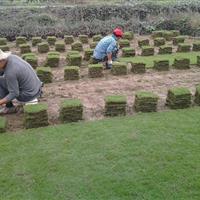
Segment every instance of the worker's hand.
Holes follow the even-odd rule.
[[[107,65],[107,69],[111,69],[112,67],[112,60],[108,60]]]

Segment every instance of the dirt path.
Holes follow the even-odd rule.
[[[108,71],[105,71],[105,75],[103,78],[95,79],[88,78],[86,77],[78,81],[74,81],[66,82],[58,79],[53,83],[45,85],[43,90],[44,92],[43,98],[40,101],[48,103],[48,109],[49,119],[51,124],[55,124],[59,123],[58,119],[59,113],[59,106],[61,101],[66,98],[80,98],[84,105],[84,120],[94,120],[103,118],[104,106],[104,99],[105,95],[118,94],[127,96],[128,105],[127,108],[127,114],[133,114],[132,106],[133,106],[135,92],[139,90],[144,90],[151,91],[157,94],[160,98],[158,108],[158,110],[166,110],[165,101],[168,89],[172,87],[179,86],[188,87],[192,91],[193,95],[195,91],[195,85],[200,84],[200,68],[196,67],[193,67],[189,70],[171,70],[167,72],[157,72],[152,70],[148,70],[145,74],[141,75],[130,74],[125,76],[120,76],[118,77],[110,75]],[[9,123],[8,129],[12,131],[14,130],[18,130],[23,128],[23,114],[15,116],[11,114],[7,116]],[[57,75],[61,75],[61,70],[59,74],[57,70]]]
[[[104,71],[104,77],[102,78],[94,79],[88,78],[87,64],[85,61],[80,71],[81,79],[78,81],[63,81],[64,73],[63,67],[66,65],[65,58],[66,52],[61,53],[60,62],[60,67],[52,69],[54,78],[53,83],[45,85],[43,89],[44,93],[43,97],[40,101],[47,102],[48,108],[49,120],[51,124],[55,124],[60,123],[58,119],[60,102],[66,98],[78,98],[83,102],[84,108],[84,120],[95,120],[103,118],[104,106],[104,97],[108,95],[115,94],[126,95],[128,103],[127,110],[127,114],[134,114],[132,107],[133,107],[134,97],[135,92],[139,90],[145,90],[153,92],[160,96],[158,110],[166,110],[165,101],[168,89],[175,86],[184,86],[189,88],[194,93],[196,85],[200,83],[200,68],[194,66],[189,70],[177,70],[171,69],[167,72],[159,72],[149,69],[144,75],[135,75],[130,72],[130,65],[128,75],[124,76],[114,76],[108,71]],[[15,115],[7,115],[8,123],[8,131],[15,131],[23,129],[23,114],[19,114]],[[131,42],[131,46],[135,48],[137,55],[140,54],[141,49],[137,46],[137,40],[140,39],[149,38],[149,36],[136,36],[134,40]],[[35,46],[31,50],[38,55],[39,62],[39,66],[43,66],[46,58],[46,54],[38,54]],[[20,55],[19,48],[15,47],[14,43],[10,43],[11,51],[19,55]],[[70,50],[70,46],[66,45],[66,51]],[[177,47],[173,46],[173,51],[176,51]],[[149,44],[153,45],[153,41],[151,39]],[[89,48],[88,43],[83,48]],[[52,46],[50,50],[55,50]],[[192,43],[192,40],[186,41]],[[157,48],[154,49],[157,53]],[[171,45],[171,42],[167,43]]]

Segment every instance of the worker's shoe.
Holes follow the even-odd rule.
[[[0,108],[0,115],[9,114],[18,113],[19,109],[19,108],[15,106],[9,107],[5,107],[7,106]]]

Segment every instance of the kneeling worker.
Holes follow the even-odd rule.
[[[5,114],[17,112],[17,108],[13,105],[12,100],[17,99],[17,101],[24,103],[24,104],[29,103],[37,103],[38,99],[37,98],[41,95],[41,91],[42,83],[37,76],[30,64],[23,60],[19,57],[15,55],[11,54],[11,52],[3,52],[0,48],[0,71],[4,73],[3,74],[0,78],[0,106],[2,106],[0,110],[0,114]]]
[[[120,28],[116,28],[113,32],[113,34],[109,36],[107,36],[100,40],[95,49],[93,55],[93,63],[104,62],[105,62],[106,66],[107,70],[108,69],[112,68],[112,61],[116,60],[118,51],[118,45],[117,41],[123,36],[123,32]]]

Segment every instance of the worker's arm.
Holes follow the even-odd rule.
[[[108,66],[109,64],[111,69],[112,65],[112,53],[116,47],[117,43],[116,45],[116,41],[114,41],[108,46],[107,50],[106,54],[107,52],[108,64]]]
[[[7,98],[2,98],[4,99],[0,99],[0,105],[6,104],[8,102]]]
[[[17,75],[13,73],[14,74],[10,74],[6,76],[6,80],[7,88],[9,92],[7,96],[0,100],[0,105],[2,101],[3,103],[12,101],[14,99],[19,96],[19,84],[17,79]]]

